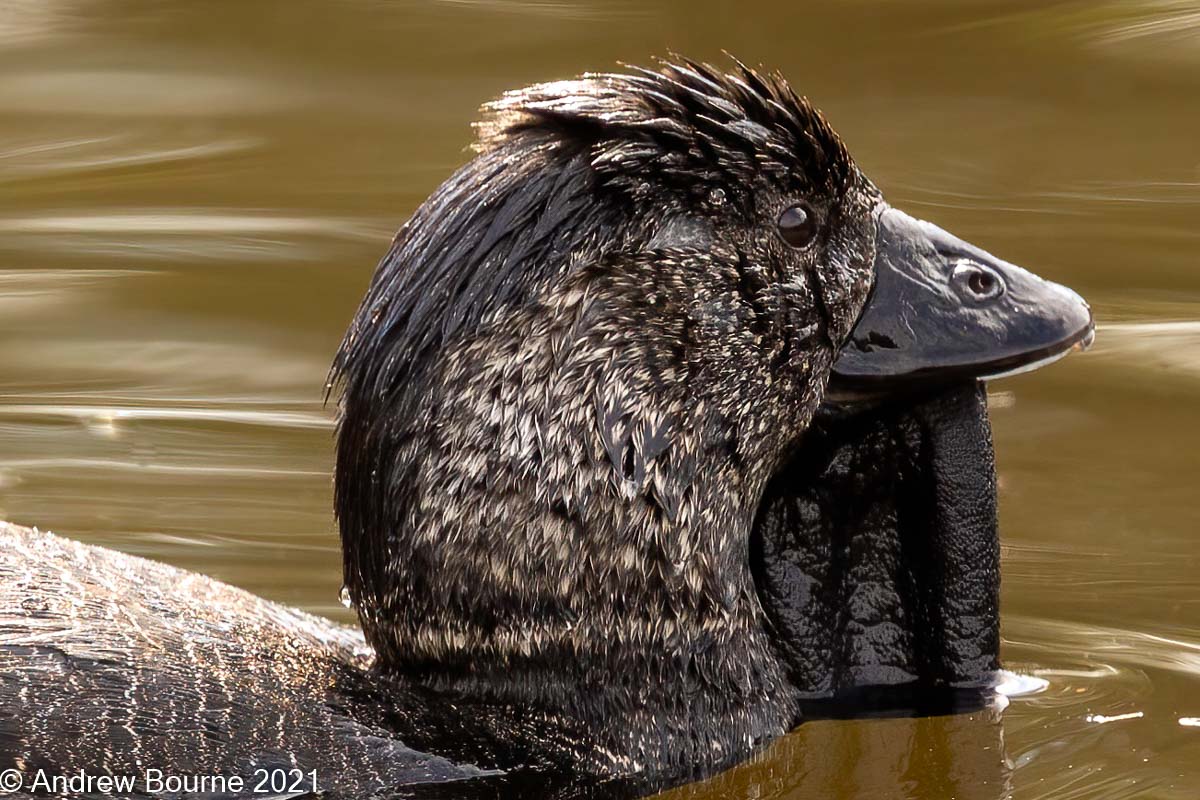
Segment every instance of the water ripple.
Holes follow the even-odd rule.
[[[88,404],[122,406],[125,398],[133,398],[133,405],[179,404],[195,400],[195,405],[226,404],[251,396],[273,404],[285,399],[297,402],[317,402],[328,363],[319,356],[297,354],[269,341],[243,342],[180,340],[120,340],[97,338],[86,342],[80,335],[63,339],[43,338],[0,345],[0,358],[7,372],[0,380],[0,387],[9,386],[4,396],[11,402],[35,397],[38,404],[55,405],[60,397],[64,406],[78,403],[70,398],[86,397]],[[28,374],[41,374],[41,382],[35,391],[20,391],[26,387],[11,381]],[[54,391],[58,387],[73,387],[76,391]]]
[[[1194,0],[1145,0],[1137,5],[1123,4],[1124,19],[1116,22],[1099,24],[1092,29],[1093,40],[1100,44],[1111,44],[1128,42],[1136,40],[1154,40],[1146,43],[1160,47],[1164,44],[1180,44],[1194,48],[1200,45],[1200,8]]]
[[[255,209],[227,209],[216,210],[159,208],[102,213],[52,213],[19,217],[0,217],[0,230],[5,248],[17,250],[160,259],[171,258],[282,260],[312,259],[321,256],[311,245],[310,239],[386,242],[392,232],[390,223],[371,224],[360,219],[269,214]]]
[[[1145,321],[1109,323],[1100,325],[1094,355],[1098,357],[1115,357],[1143,368],[1157,368],[1169,373],[1200,377],[1200,320],[1176,320],[1172,321]]]
[[[274,85],[244,76],[166,71],[140,71],[136,69],[110,69],[74,70],[64,68],[47,71],[9,72],[0,78],[0,107],[11,113],[62,113],[116,116],[175,116],[208,118],[219,113],[263,114],[290,108],[302,102],[303,92],[294,85]]]
[[[81,173],[201,160],[246,151],[261,143],[256,139],[232,138],[171,146],[140,141],[127,135],[111,136],[63,139],[50,141],[39,140],[26,144],[10,144],[0,150],[0,164],[4,169],[0,181],[9,182],[36,177],[69,173]]]
[[[14,317],[41,314],[49,307],[70,302],[81,297],[95,287],[118,279],[153,274],[157,270],[149,269],[98,269],[48,269],[26,270],[0,269],[0,310],[11,321]]]
[[[1131,668],[1150,668],[1180,673],[1200,679],[1200,642],[1181,636],[1172,636],[1141,631],[1064,621],[1012,615],[1009,619],[1013,626],[1031,639],[1024,644],[1046,652],[1054,651],[1075,653],[1087,659],[1089,668],[1095,668],[1095,660],[1100,660],[1112,674],[1118,674],[1120,666]],[[1034,671],[1036,675],[1045,675],[1046,671]]]
[[[54,405],[18,404],[14,405],[0,405],[0,418],[12,416],[27,417],[67,417],[90,423],[116,423],[122,420],[183,420],[191,422],[218,422],[271,427],[312,428],[332,428],[332,418],[325,413],[275,410],[255,410],[228,408],[188,408],[153,406],[60,406]]]

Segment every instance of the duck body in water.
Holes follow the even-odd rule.
[[[63,770],[136,763],[243,773],[265,763],[353,776],[343,787],[515,786],[516,775],[557,775],[581,791],[602,783],[634,793],[696,777],[735,762],[800,721],[804,704],[884,688],[985,686],[998,666],[994,477],[981,378],[1043,362],[1090,338],[1092,316],[1080,298],[889,207],[823,118],[780,77],[683,63],[627,75],[596,75],[514,91],[485,109],[475,158],[441,186],[402,228],[376,274],[333,365],[341,400],[335,485],[347,588],[366,638],[176,570],[14,529],[0,568],[7,617],[0,616],[0,759]],[[39,710],[32,696],[58,698]]]

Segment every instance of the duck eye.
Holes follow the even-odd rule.
[[[815,216],[807,206],[797,205],[786,209],[780,216],[777,224],[780,235],[792,248],[803,248],[809,245],[816,237],[817,227]]]
[[[989,300],[999,296],[1004,293],[1006,288],[1002,278],[996,272],[985,266],[969,262],[965,262],[956,266],[953,271],[953,278],[961,287],[965,287],[965,293],[974,300]]]

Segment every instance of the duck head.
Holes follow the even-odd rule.
[[[335,483],[347,588],[382,668],[439,692],[583,724],[593,745],[576,766],[601,772],[686,775],[730,762],[798,721],[802,699],[825,685],[804,674],[823,662],[794,657],[816,638],[793,623],[813,611],[770,574],[796,525],[761,540],[763,497],[793,479],[796,494],[820,483],[838,441],[861,447],[861,433],[837,434],[841,417],[950,376],[959,383],[1057,354],[1078,340],[1087,309],[1075,296],[890,208],[822,116],[779,76],[685,63],[538,85],[509,94],[485,107],[474,158],[440,186],[404,225],[379,266],[333,366],[342,391]],[[815,420],[823,432],[819,452],[795,469]],[[838,401],[824,402],[833,375]]]

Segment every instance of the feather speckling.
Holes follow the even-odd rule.
[[[817,111],[779,76],[681,62],[623,75],[592,75],[515,91],[484,107],[475,157],[436,190],[403,227],[379,266],[334,363],[333,381],[341,390],[335,493],[348,587],[381,665],[433,687],[566,715],[595,730],[596,747],[630,764],[658,763],[665,769],[726,763],[794,722],[797,705],[767,637],[748,564],[747,544],[763,488],[800,437],[820,402],[834,355],[860,311],[870,287],[876,191],[854,166],[841,141]],[[822,220],[821,236],[806,250],[790,249],[774,230],[780,211],[802,201]]]

